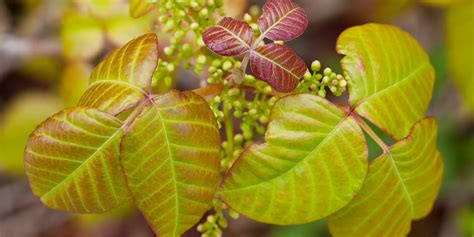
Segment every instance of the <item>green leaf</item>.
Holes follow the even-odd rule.
[[[153,74],[157,65],[158,57],[158,43],[156,34],[146,34],[129,42],[121,48],[114,51],[96,67],[92,73],[89,87],[79,102],[79,106],[96,108],[103,111],[113,114],[118,114],[131,107],[135,106],[151,89],[151,83]]]
[[[154,97],[137,118],[122,141],[122,162],[128,185],[136,204],[156,233],[160,236],[179,236],[199,221],[202,216],[208,209],[214,196],[219,181],[220,161],[220,136],[213,113],[204,99],[191,92],[180,93],[174,91]]]
[[[34,130],[36,125],[52,114],[61,109],[62,104],[60,98],[47,93],[30,91],[16,96],[4,109],[0,121],[0,170],[5,172],[10,175],[24,177],[23,151],[29,134]]]
[[[49,207],[66,211],[78,213],[98,213],[107,211],[125,202],[128,197],[128,193],[119,160],[120,142],[123,132],[121,122],[113,116],[95,109],[85,108],[74,108],[64,110],[48,119],[38,126],[36,130],[30,135],[24,156],[26,173],[29,179],[33,192],[40,197],[42,202]]]
[[[415,39],[405,32],[393,26],[378,24],[367,24],[350,28],[344,31],[339,38],[337,44],[337,51],[345,56],[341,62],[344,70],[351,80],[349,91],[350,98],[349,102],[353,110],[380,127],[397,139],[402,138],[408,134],[413,124],[423,118],[431,98],[434,81],[434,71],[425,52]]]
[[[141,17],[142,16],[146,14],[154,8],[156,3],[152,3],[151,1],[143,0],[130,0],[130,15],[135,18]]]
[[[331,233],[335,236],[406,236],[410,229],[410,221],[421,219],[429,213],[439,191],[443,177],[443,163],[441,156],[436,147],[437,129],[436,121],[432,118],[426,118],[415,124],[410,135],[389,148],[389,153],[385,153],[370,164],[367,179],[360,192],[356,195],[351,203],[333,215],[329,217],[329,226]]]
[[[261,222],[284,225],[306,223],[326,216],[345,206],[359,190],[363,183],[367,170],[367,149],[362,131],[351,116],[346,116],[346,112],[335,105],[318,96],[306,94],[297,94],[282,98],[277,102],[272,110],[271,121],[265,136],[266,143],[253,145],[245,151],[233,165],[226,175],[220,194],[224,201],[237,211],[251,218]]]
[[[468,26],[474,26],[474,1],[460,1],[459,3],[455,3],[448,9],[446,22],[447,36],[447,43],[450,67],[452,72],[452,77],[455,81],[464,99],[464,101],[473,115],[474,113],[474,75],[474,43],[474,31],[472,27],[465,27]]]
[[[82,15],[76,12],[70,11],[65,14],[63,18],[61,30],[61,37],[63,44],[63,53],[66,58],[73,60],[88,60],[94,58],[101,50],[104,43],[104,37],[101,26],[99,21],[91,16],[87,15]]]

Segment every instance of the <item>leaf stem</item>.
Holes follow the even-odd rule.
[[[233,142],[234,137],[233,118],[231,112],[231,108],[229,108],[229,104],[228,102],[224,102],[223,108],[224,118],[224,123],[227,141],[227,154],[229,158],[232,158],[234,149],[234,140]]]
[[[351,112],[351,115],[366,133],[378,144],[385,154],[390,154],[390,151],[388,147],[383,141],[372,129],[357,113]]]

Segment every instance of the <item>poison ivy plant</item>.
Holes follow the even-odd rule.
[[[216,191],[219,179],[220,164],[219,159],[220,139],[213,114],[205,100],[192,92],[181,92],[173,91],[160,95],[150,94],[152,76],[158,60],[157,37],[153,34],[147,34],[132,41],[123,47],[113,52],[92,71],[91,83],[77,107],[66,109],[52,116],[38,126],[30,136],[25,151],[25,167],[33,192],[40,197],[43,203],[52,208],[77,213],[101,213],[126,203],[132,198],[137,206],[144,214],[157,234],[161,236],[178,236],[195,224],[208,209]],[[125,119],[118,115],[126,110],[132,110]]]
[[[341,61],[346,77],[350,79],[349,94],[349,106],[345,107],[332,104],[322,97],[306,94],[294,94],[281,98],[273,108],[265,138],[266,143],[253,145],[243,152],[227,173],[219,193],[222,199],[235,210],[253,219],[263,222],[283,225],[304,223],[328,216],[332,234],[338,236],[379,236],[393,230],[395,236],[408,234],[411,219],[419,219],[429,212],[440,187],[443,170],[442,160],[436,149],[436,125],[433,119],[423,119],[431,96],[434,78],[433,70],[426,54],[417,42],[405,32],[393,26],[376,24],[369,24],[348,29],[340,35],[337,45],[338,52],[346,56]],[[362,130],[374,139],[384,149],[384,154],[367,168],[367,148]],[[372,121],[399,142],[389,148],[371,129],[364,119]]]
[[[239,213],[261,222],[283,225],[300,224],[328,217],[331,233],[336,236],[380,236],[380,230],[398,236],[407,234],[412,220],[420,219],[429,212],[437,195],[443,173],[443,163],[436,147],[436,121],[432,118],[425,118],[434,83],[433,69],[424,50],[409,34],[391,25],[371,24],[349,28],[340,35],[336,51],[345,56],[342,60],[343,76],[326,67],[321,73],[321,63],[315,60],[310,67],[283,43],[301,35],[309,24],[304,10],[290,0],[268,0],[261,13],[246,14],[243,21],[224,16],[218,24],[214,17],[220,17],[223,1],[131,1],[130,12],[135,17],[145,15],[154,8],[165,33],[172,33],[170,44],[163,49],[167,57],[158,59],[157,34],[147,34],[137,38],[111,53],[92,71],[89,85],[76,107],[65,109],[40,124],[30,137],[25,153],[26,171],[34,192],[46,205],[58,209],[78,213],[95,213],[108,211],[130,201],[140,210],[158,236],[179,236],[198,222],[207,211],[211,212],[197,228],[205,236],[221,236],[228,222],[224,213],[229,206],[228,215],[236,219]],[[172,85],[177,66],[193,69],[201,78],[201,87],[193,91],[152,94],[159,85]],[[382,148],[384,154],[370,163],[366,138],[373,140]],[[348,88],[349,94],[347,105],[335,104],[325,98],[327,91],[339,97]],[[393,138],[395,144],[386,144],[372,130],[369,121]],[[257,142],[259,135],[264,135],[265,142]],[[225,141],[220,143],[220,127]],[[248,64],[252,74],[246,74]]]
[[[245,71],[249,58],[252,71],[257,78],[266,82],[272,86],[275,90],[282,92],[289,92],[296,88],[300,79],[302,78],[307,70],[306,66],[303,60],[299,57],[289,48],[279,44],[273,43],[266,45],[262,45],[265,38],[275,41],[289,41],[301,35],[308,25],[307,17],[301,7],[289,0],[268,0],[263,7],[263,14],[259,20],[258,25],[260,32],[260,36],[254,41],[253,29],[246,22],[227,17],[223,18],[220,22],[218,26],[214,26],[206,30],[203,34],[203,42],[214,52],[223,56],[237,56],[245,53],[245,58],[242,63],[242,73]],[[244,78],[237,78],[241,81]]]

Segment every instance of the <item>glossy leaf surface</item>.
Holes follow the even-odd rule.
[[[268,44],[257,48],[253,51],[251,51],[250,60],[251,69],[256,78],[267,82],[276,90],[280,92],[290,92],[296,87],[299,81],[304,75],[307,70],[307,67],[304,61],[289,48],[287,46],[275,44]]]
[[[333,215],[329,217],[329,225],[331,232],[334,236],[406,236],[410,229],[410,221],[421,219],[429,213],[439,191],[443,177],[443,163],[441,156],[436,147],[437,133],[437,125],[435,120],[431,118],[426,118],[416,124],[408,137],[398,142],[390,148],[390,153],[382,155],[370,165],[367,179],[362,188],[351,203]]]
[[[265,136],[266,143],[253,145],[242,154],[227,173],[220,194],[224,201],[237,211],[255,220],[262,222],[282,225],[306,223],[326,216],[338,210],[348,203],[362,186],[367,170],[367,151],[364,135],[355,120],[335,105],[318,96],[306,94],[299,94],[285,97],[278,101],[272,110],[271,121]]]
[[[141,17],[142,16],[146,14],[150,11],[155,7],[155,3],[150,2],[152,1],[144,0],[130,0],[130,15],[135,18]]]
[[[122,147],[122,161],[128,184],[136,204],[158,236],[179,236],[198,222],[203,215],[208,209],[213,198],[219,181],[220,162],[219,158],[220,146],[220,137],[214,115],[204,99],[191,92],[180,93],[173,91],[162,95],[156,96],[138,117],[123,140]]]
[[[250,50],[250,46],[252,42],[254,34],[252,28],[245,22],[228,17],[224,17],[217,26],[214,26],[206,30],[203,34],[203,40],[209,49],[218,54],[224,56],[236,56],[244,53]]]
[[[302,34],[303,34],[308,25],[307,17],[303,9],[290,0],[268,0],[263,7],[263,13],[258,23],[263,36],[271,40],[278,40],[289,41],[296,38]]]
[[[427,55],[418,42],[407,33],[393,26],[378,24],[367,24],[350,28],[344,31],[339,38],[337,44],[337,51],[345,56],[341,62],[344,70],[350,77],[351,83],[349,90],[350,97],[349,102],[356,112],[363,116],[382,128],[396,139],[401,139],[408,134],[413,124],[423,118],[431,98],[434,80],[434,72]]]
[[[151,80],[157,64],[158,56],[157,36],[154,34],[147,34],[131,41],[121,48],[114,51],[102,62],[94,69],[91,78],[91,83],[88,89],[79,102],[79,106],[92,107],[113,114],[117,114],[137,104],[151,88]]]
[[[94,109],[82,108],[65,109],[41,123],[30,136],[24,155],[26,172],[33,192],[40,197],[43,203],[52,208],[78,213],[94,213],[105,212],[127,201],[128,193],[119,161],[119,144],[123,133],[121,122],[112,116]]]

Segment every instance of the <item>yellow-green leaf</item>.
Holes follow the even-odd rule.
[[[96,56],[102,49],[104,42],[104,37],[101,26],[99,21],[87,14],[82,14],[71,11],[65,14],[63,18],[61,30],[61,37],[63,44],[63,53],[66,58],[77,60],[79,59],[88,60]]]
[[[34,92],[30,91],[17,96],[4,108],[3,113],[0,119],[0,171],[5,171],[8,175],[24,176],[23,152],[29,134],[34,130],[36,125],[45,119],[50,115],[61,109],[62,106],[61,99],[48,93],[40,92]]]
[[[44,204],[52,208],[77,213],[100,213],[111,209],[127,201],[128,193],[124,177],[119,160],[120,142],[123,132],[121,121],[110,115],[95,109],[85,108],[73,108],[64,110],[44,121],[30,136],[24,155],[26,173],[29,179],[32,190],[39,197]]]
[[[331,233],[335,236],[363,236],[367,237],[392,236],[406,236],[410,229],[411,221],[420,219],[429,214],[440,188],[443,176],[443,163],[441,156],[436,147],[437,129],[436,121],[432,118],[426,118],[415,124],[409,136],[389,148],[389,153],[384,154],[370,164],[367,178],[360,192],[355,196],[353,201],[341,210],[329,217],[329,226]]]
[[[253,145],[245,151],[233,165],[226,175],[220,194],[224,201],[237,211],[244,215],[261,222],[284,225],[306,223],[326,216],[345,206],[359,190],[363,183],[367,170],[367,149],[362,131],[352,116],[346,116],[346,112],[321,97],[307,94],[300,94],[285,97],[277,102],[272,110],[271,121],[265,136],[266,143]]]
[[[220,162],[219,158],[220,146],[220,136],[213,113],[204,99],[191,92],[181,93],[174,91],[154,97],[137,118],[132,126],[124,137],[122,145],[122,162],[129,187],[136,204],[158,236],[179,236],[199,221],[202,216],[208,209],[214,196],[219,180]]]
[[[418,42],[407,33],[394,26],[378,24],[368,24],[350,28],[343,32],[337,41],[337,49],[339,53],[345,55],[341,62],[345,73],[350,77],[349,100],[351,107],[358,113],[383,129],[397,139],[402,138],[407,135],[415,122],[423,118],[431,98],[434,81],[434,71],[425,52]]]
[[[140,17],[146,14],[154,8],[156,3],[152,3],[151,1],[147,0],[130,0],[130,15],[135,18],[136,18]]]
[[[79,102],[79,106],[92,107],[113,114],[117,114],[137,104],[151,89],[151,83],[153,74],[157,65],[158,57],[158,43],[156,34],[146,34],[129,42],[121,48],[114,51],[101,62],[92,73],[89,87]]]
[[[455,3],[448,9],[447,14],[446,26],[447,32],[447,41],[449,61],[452,72],[452,77],[455,81],[464,99],[465,104],[469,107],[470,111],[474,114],[474,42],[474,1],[459,1],[459,3]]]

